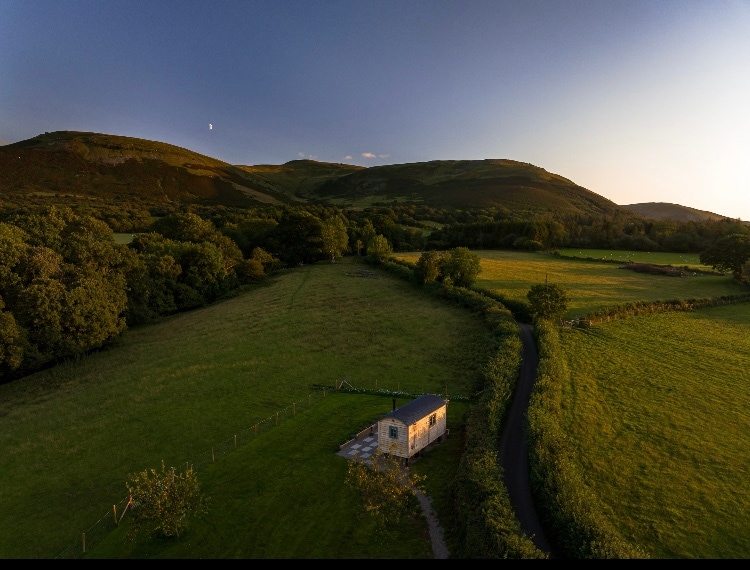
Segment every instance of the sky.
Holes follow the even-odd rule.
[[[0,0],[0,145],[59,130],[97,132],[166,142],[237,165],[278,164],[303,158],[327,162],[372,166],[442,160],[510,159],[529,163],[564,177],[620,205],[648,202],[672,203],[750,221],[750,0],[15,0]]]

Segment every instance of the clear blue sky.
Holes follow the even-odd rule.
[[[299,158],[370,166],[447,159],[506,158],[530,163],[567,178],[619,204],[669,202],[750,221],[750,0],[365,0],[0,0],[0,144],[24,140],[48,131],[77,130],[137,137],[170,143],[235,164],[279,164]]]

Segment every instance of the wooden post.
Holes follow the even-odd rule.
[[[214,449],[213,446],[211,451],[212,455],[212,463],[215,463],[215,458]]]
[[[113,505],[113,510],[114,522],[117,527],[118,524],[116,508],[116,505]]]
[[[276,412],[276,423],[277,427],[279,423],[279,414],[280,413]]]
[[[234,446],[236,450],[237,447],[237,436],[235,433],[234,438]]]
[[[83,553],[86,553],[86,541],[85,532],[83,532],[82,535],[82,549]]]

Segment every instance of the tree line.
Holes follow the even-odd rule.
[[[375,264],[388,259],[394,251],[429,251],[416,266],[418,277],[424,283],[435,281],[467,287],[477,275],[479,264],[469,249],[483,248],[542,249],[569,246],[615,248],[639,243],[655,250],[683,251],[677,247],[700,248],[702,262],[743,279],[750,254],[750,228],[736,220],[663,223],[602,218],[541,218],[530,221],[492,219],[493,212],[448,211],[413,205],[351,210],[322,205],[257,207],[249,210],[220,207],[191,207],[167,213],[124,208],[124,217],[116,219],[113,209],[89,209],[84,205],[76,209],[65,206],[23,208],[0,215],[0,382],[107,345],[129,327],[209,304],[239,288],[257,282],[276,270],[327,260],[332,262],[346,254],[356,254]],[[114,230],[133,230],[133,239],[125,245],[114,241]]]

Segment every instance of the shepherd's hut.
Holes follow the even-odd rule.
[[[393,410],[382,417],[377,423],[378,448],[384,453],[403,458],[407,460],[435,441],[441,441],[446,434],[447,400],[435,395],[423,395],[397,408],[393,399]]]

